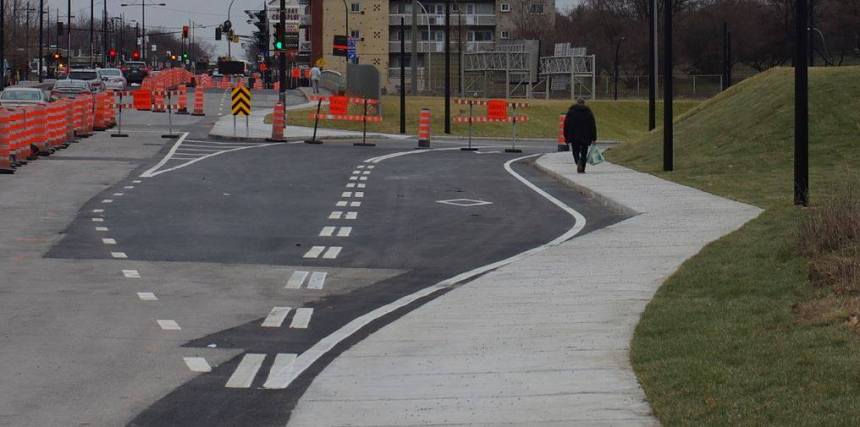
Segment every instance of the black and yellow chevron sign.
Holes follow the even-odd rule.
[[[235,116],[246,116],[250,115],[251,107],[251,97],[250,90],[244,86],[237,86],[232,91],[232,114]]]

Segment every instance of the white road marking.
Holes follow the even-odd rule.
[[[349,237],[351,233],[352,229],[352,227],[342,227],[338,230],[337,235],[337,237]]]
[[[336,227],[330,226],[325,226],[323,228],[319,234],[320,237],[330,237],[334,234]]]
[[[342,211],[334,211],[329,215],[328,219],[339,219],[342,217],[343,213]]]
[[[364,175],[370,175],[372,171],[365,171],[361,173]]]
[[[211,367],[204,357],[183,357],[184,361],[188,367],[192,372],[207,373],[212,371]]]
[[[137,295],[140,300],[145,301],[157,301],[158,299],[156,295],[154,293],[150,292],[138,292]]]
[[[288,280],[285,287],[287,289],[300,289],[303,283],[308,276],[309,272],[305,271],[294,271],[291,276]]]
[[[111,199],[106,199],[102,200],[103,205],[104,204],[108,204],[113,203],[113,200]]]
[[[362,204],[362,202],[354,201],[350,203],[350,207],[360,207]]]
[[[356,192],[355,195],[356,198],[363,198],[365,193],[363,192]]]
[[[346,207],[348,203],[347,201],[339,201],[336,203],[336,207]]]
[[[354,183],[347,183],[346,186],[348,188],[355,188],[356,186],[356,184]]]
[[[136,187],[132,186],[124,186],[123,188],[127,190],[133,189]]]
[[[249,353],[244,355],[238,366],[225,385],[228,388],[249,388],[262,365],[263,362],[266,356],[265,354],[257,354]]]
[[[124,196],[124,193],[123,193],[117,192],[119,193],[113,193],[113,196],[116,197],[120,197]]]
[[[505,165],[505,170],[522,183],[574,217],[575,222],[572,228],[549,243],[530,249],[508,258],[460,274],[401,298],[391,303],[371,311],[351,321],[333,333],[318,341],[310,348],[302,353],[293,364],[290,376],[283,381],[287,386],[310,367],[339,344],[372,322],[392,312],[408,305],[420,299],[468,281],[478,276],[552,247],[560,245],[580,233],[586,225],[586,220],[581,214],[536,186],[515,172],[510,165],[515,162],[535,156],[531,155],[510,160]],[[398,153],[366,160],[377,162],[390,158],[413,154],[430,152],[425,150]]]
[[[116,245],[117,243],[115,239],[111,238],[102,238],[102,240],[103,244],[108,245]]]
[[[305,253],[304,258],[318,258],[323,251],[325,250],[325,246],[313,246],[312,248]]]
[[[366,188],[366,184],[360,183],[357,187],[362,189]]]
[[[353,192],[343,192],[341,196],[341,197],[348,198],[352,197]]]
[[[332,246],[334,247],[329,247],[328,249],[323,256],[324,259],[336,259],[342,249],[342,247]]]
[[[369,178],[365,176],[361,176],[359,179],[361,180],[359,181],[367,181],[368,179]]]
[[[122,272],[125,278],[134,279],[138,279],[142,277],[138,271],[139,270],[122,270]]]
[[[374,169],[375,167],[375,165],[371,165],[367,166],[367,169]]]
[[[361,169],[365,168],[365,165],[357,165],[356,167],[359,169]]]
[[[351,181],[355,181],[358,180],[358,177],[356,176],[352,176],[348,179]]]
[[[104,211],[104,209],[94,209],[93,208],[92,213],[103,213]]]
[[[95,227],[95,230],[101,232],[106,232],[110,230],[106,227]]]
[[[133,180],[132,183],[137,184],[139,184],[143,182],[140,180]]]
[[[289,328],[306,329],[310,323],[314,308],[297,308]]]
[[[312,272],[307,288],[310,289],[320,290],[323,289],[327,276],[327,272]]]
[[[231,152],[255,148],[266,147],[276,145],[276,143],[264,144],[256,144],[227,149],[202,156],[194,158],[194,159],[170,168],[158,170],[175,156],[181,145],[187,139],[188,132],[182,134],[164,158],[151,168],[141,174],[140,177],[145,178],[155,177],[161,174],[173,171],[190,166],[205,159]],[[182,160],[189,160],[187,159],[179,159]]]
[[[261,325],[261,327],[275,327],[273,328],[281,327],[285,319],[289,313],[292,307],[273,307],[270,312],[264,320]]]
[[[122,252],[111,252],[111,256],[116,259],[126,259],[128,258],[126,253]]]
[[[175,320],[157,320],[158,325],[159,325],[162,330],[181,330],[180,326],[178,324]]]
[[[361,171],[356,171],[358,170],[352,172],[353,175],[357,175],[361,174]]]
[[[263,388],[270,389],[284,389],[289,385],[285,380],[291,377],[293,364],[297,357],[297,354],[285,353],[279,353],[276,356],[266,381],[263,385]]]
[[[353,220],[357,219],[358,215],[358,212],[350,211],[351,212],[347,212],[345,216],[345,219],[349,220]]]

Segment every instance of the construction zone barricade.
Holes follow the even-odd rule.
[[[566,115],[562,113],[559,118],[559,126],[557,142],[557,152],[566,152],[570,150],[570,148],[566,141],[564,133],[564,126]]]
[[[167,104],[164,98],[168,95],[168,91],[162,90],[156,90],[152,92],[153,98],[151,110],[153,112],[157,112],[162,113],[167,112]]]
[[[191,115],[194,116],[205,116],[204,107],[204,89],[199,86],[195,88],[194,95],[194,110]]]
[[[468,115],[454,116],[454,123],[461,124],[466,123],[469,127],[469,132],[468,147],[461,149],[465,151],[475,151],[476,149],[472,147],[472,127],[474,123],[512,123],[512,144],[511,148],[505,149],[505,152],[512,153],[520,153],[523,151],[515,147],[517,138],[516,129],[517,122],[528,122],[528,116],[515,114],[518,108],[528,108],[529,103],[510,101],[503,99],[491,99],[487,100],[464,98],[456,98],[453,103],[460,105],[468,105]],[[482,116],[474,116],[474,106],[486,107],[486,114]]]
[[[179,85],[178,89],[178,93],[177,108],[176,114],[186,115],[189,114],[188,107],[187,86],[183,84],[184,85]]]
[[[152,94],[150,90],[144,89],[140,89],[132,92],[133,100],[133,108],[140,111],[147,111],[151,110],[152,106]]]
[[[308,99],[318,102],[316,113],[309,113],[309,118],[314,120],[314,130],[312,139],[304,142],[314,144],[322,143],[316,137],[319,120],[348,121],[363,122],[362,142],[352,144],[355,146],[375,146],[375,144],[367,142],[367,123],[382,123],[382,116],[378,114],[378,109],[374,107],[380,104],[378,99],[341,96],[329,96],[327,97],[314,95]],[[363,114],[349,114],[349,105],[359,105],[363,107]],[[328,101],[328,113],[321,113],[321,108],[323,101]],[[368,106],[373,106],[376,111],[371,115],[368,114]]]
[[[13,133],[12,112],[4,109],[0,108],[0,173],[5,174],[14,174],[16,169],[14,162],[14,137]]]
[[[425,149],[430,148],[431,116],[431,111],[427,108],[422,108],[419,115],[418,132],[418,144],[417,149]]]
[[[272,124],[272,134],[271,138],[267,138],[267,141],[276,142],[285,142],[286,138],[284,137],[285,119],[285,109],[283,104],[278,103],[273,107]]]

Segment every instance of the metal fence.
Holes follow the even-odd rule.
[[[673,75],[673,87],[675,96],[685,98],[708,98],[716,95],[724,89],[725,83],[722,75]],[[649,94],[649,75],[621,75],[618,80],[618,98],[647,98]],[[613,76],[604,74],[597,77],[597,99],[614,99],[615,88]],[[658,76],[657,93],[658,98],[662,97],[662,89],[663,76]],[[748,76],[733,76],[733,84],[750,77]]]

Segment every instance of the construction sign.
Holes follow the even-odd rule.
[[[249,88],[239,85],[232,90],[232,114],[235,116],[249,116],[251,109],[251,94]]]
[[[487,102],[487,117],[491,119],[498,120],[503,120],[508,117],[508,113],[507,109],[508,105],[507,101],[502,99],[492,99]]]
[[[345,96],[330,96],[329,99],[329,114],[338,115],[343,115],[347,114],[348,108],[348,98]]]

